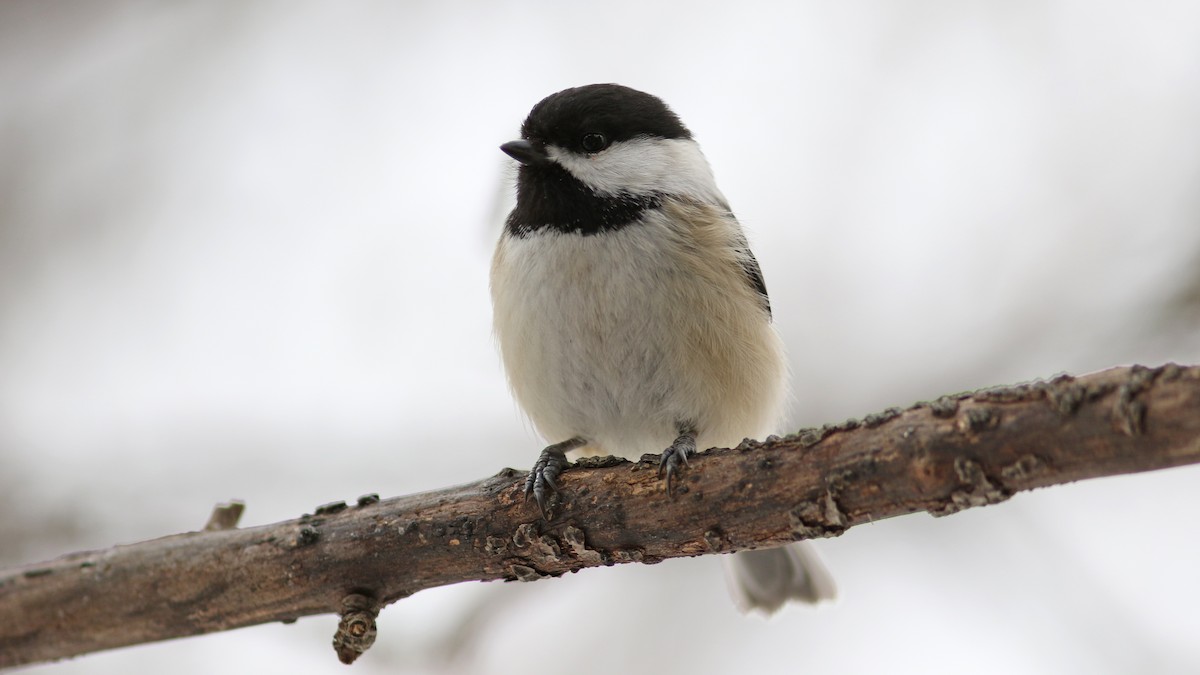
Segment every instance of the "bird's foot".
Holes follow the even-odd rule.
[[[658,472],[660,478],[665,477],[666,487],[668,496],[672,496],[672,477],[681,472],[681,467],[690,466],[688,459],[696,450],[695,432],[682,432],[673,442],[671,446],[664,450],[661,456]]]
[[[544,519],[548,517],[547,512],[548,490],[558,494],[557,478],[569,465],[565,453],[586,444],[584,440],[579,438],[573,438],[566,441],[547,446],[541,453],[533,468],[529,473],[525,483],[524,493],[526,501],[533,496]]]

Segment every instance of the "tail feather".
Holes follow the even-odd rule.
[[[810,542],[798,542],[781,548],[742,551],[724,558],[727,581],[735,603],[741,611],[759,610],[770,615],[791,599],[814,604],[824,600],[833,600],[837,594],[833,579]]]

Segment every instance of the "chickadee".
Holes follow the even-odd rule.
[[[661,453],[660,474],[665,475],[667,491],[696,448],[735,446],[746,437],[762,437],[778,422],[786,393],[786,363],[760,268],[693,135],[659,98],[624,86],[600,84],[567,89],[546,97],[533,108],[521,127],[521,138],[499,147],[518,162],[517,199],[495,251],[491,272],[495,332],[513,394],[542,436],[552,443],[542,451],[525,485],[545,514],[547,490],[557,490],[556,477],[568,466],[567,451],[614,454],[637,460],[644,453]],[[813,602],[834,597],[833,581],[811,549],[796,544],[785,548],[744,552],[726,558],[734,598],[743,610],[757,608],[771,613],[790,598]]]

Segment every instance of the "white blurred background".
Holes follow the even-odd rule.
[[[539,98],[567,86],[611,80],[652,92],[669,102],[698,136],[761,261],[792,360],[796,398],[792,426],[818,425],[945,393],[1127,363],[1200,362],[1200,4],[1188,0],[992,2],[950,0],[772,3],[289,2],[4,1],[0,14],[0,565],[200,528],[213,504],[237,496],[248,503],[243,526],[291,518],[324,502],[437,488],[532,464],[541,444],[511,403],[491,337],[486,270],[511,187],[511,168],[499,149]],[[917,515],[862,527],[821,545],[843,596],[835,606],[789,609],[768,621],[733,611],[713,557],[597,570],[534,584],[468,584],[422,592],[383,611],[378,644],[352,667],[359,673],[689,672],[808,673],[1192,673],[1200,671],[1196,608],[1200,603],[1200,467],[1051,488],[942,520]],[[328,645],[337,619],[326,616],[87,656],[26,673],[345,672]]]

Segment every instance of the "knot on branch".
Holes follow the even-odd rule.
[[[203,529],[206,531],[214,531],[235,529],[240,518],[244,511],[245,505],[241,500],[232,500],[229,502],[215,505],[208,521]]]
[[[803,501],[789,512],[790,523],[793,534],[799,539],[823,538],[840,536],[848,527],[847,519],[838,504],[831,488],[827,488],[823,499],[819,501]]]
[[[343,597],[339,624],[333,639],[333,646],[341,663],[350,664],[374,644],[377,632],[375,620],[379,610],[378,602],[370,596],[354,593]]]
[[[1134,436],[1142,434],[1145,430],[1145,422],[1147,407],[1143,401],[1137,399],[1138,395],[1150,387],[1162,369],[1151,369],[1140,366],[1134,366],[1131,370],[1128,379],[1119,386],[1113,412],[1115,422],[1118,429],[1127,436]]]
[[[938,508],[931,508],[930,512],[934,517],[949,515],[968,508],[993,504],[1007,500],[1013,493],[1002,485],[998,485],[986,475],[982,466],[976,461],[959,456],[954,462],[954,469],[961,486],[949,494],[949,499]]]
[[[510,539],[491,536],[487,538],[484,550],[490,554],[506,556],[507,580],[533,581],[549,576],[559,576],[563,573],[555,568],[581,563],[585,566],[610,564],[614,561],[627,562],[638,558],[640,552],[613,551],[606,553],[595,549],[588,545],[584,531],[573,525],[566,526],[561,532],[561,539],[549,534],[542,534],[534,523],[520,524]]]

